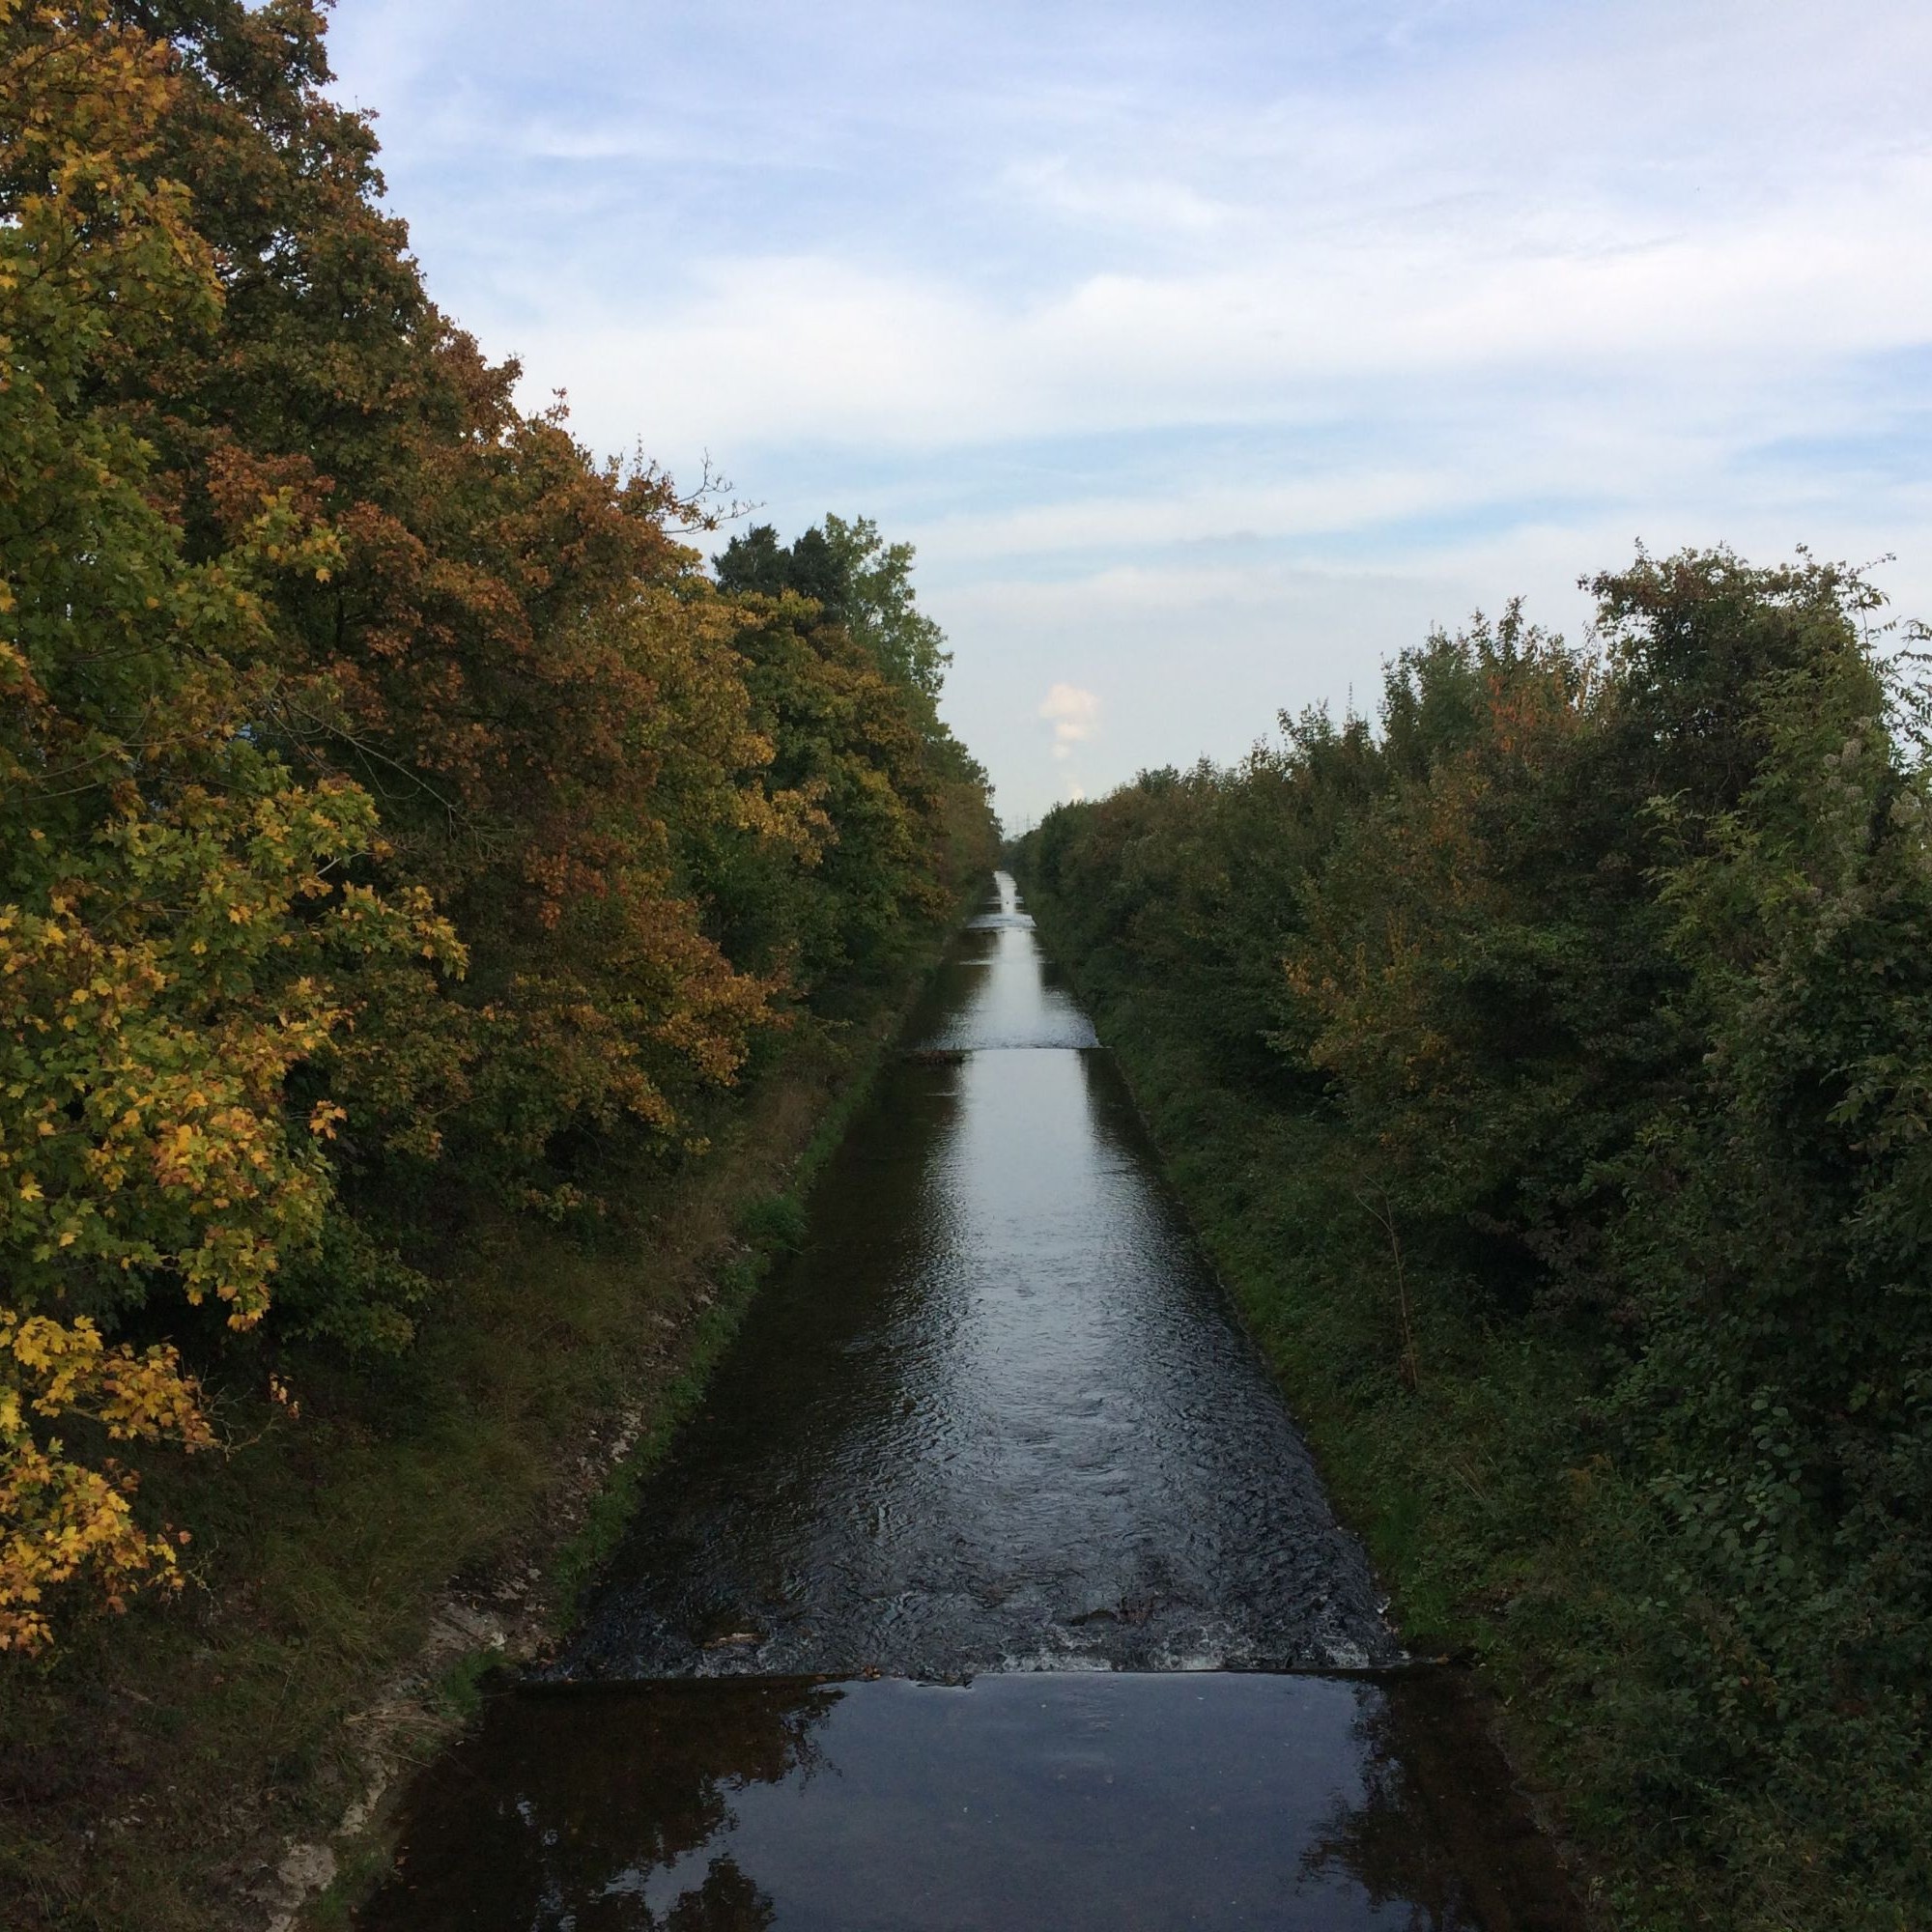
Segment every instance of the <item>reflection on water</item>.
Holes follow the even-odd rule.
[[[955,942],[915,1019],[914,1032],[923,1046],[979,1051],[1093,1049],[1099,1045],[1094,1030],[1057,972],[1040,954],[1028,919],[1013,913],[968,928]]]
[[[957,941],[908,1038],[958,1058],[909,1057],[885,1082],[816,1189],[806,1250],[768,1286],[641,1506],[582,1633],[542,1688],[497,1698],[476,1736],[428,1773],[415,1792],[396,1875],[358,1919],[368,1932],[469,1927],[532,1932],[780,1926],[789,1932],[1114,1932],[1184,1926],[1526,1932],[1579,1922],[1479,1731],[1439,1680],[1266,1675],[1287,1667],[1379,1664],[1397,1658],[1361,1549],[1336,1525],[1290,1416],[1164,1190],[1126,1092],[1002,881],[1000,896]]]
[[[897,1065],[815,1191],[807,1251],[767,1287],[695,1421],[647,1492],[609,1582],[558,1674],[579,1678],[879,1669],[935,1676],[1014,1667],[1353,1666],[1395,1655],[1361,1550],[1335,1525],[1311,1462],[1264,1367],[1236,1322],[1163,1185],[1111,1056],[1092,1050],[1093,1029],[1043,960],[1008,887],[1005,909],[960,936],[913,1024],[913,1042],[962,1050],[959,1063]]]
[[[785,1931],[1122,1932],[1160,1927],[1515,1932],[1574,1926],[1556,1866],[1440,1691],[1401,1677],[1383,1683],[1247,1675],[1080,1675],[985,1677],[963,1689],[900,1682],[696,1681],[507,1697],[422,1795],[397,1878],[361,1918],[366,1932],[469,1926],[482,1932],[780,1927]],[[1426,1803],[1421,1790],[1449,1772],[1448,1805]]]

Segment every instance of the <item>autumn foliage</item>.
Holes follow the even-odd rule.
[[[983,778],[936,719],[937,633],[912,666],[819,600],[723,591],[687,542],[707,517],[656,469],[594,461],[558,412],[522,413],[513,364],[493,364],[426,299],[400,223],[381,213],[369,125],[327,100],[322,13],[298,1],[44,5],[0,0],[0,1650],[43,1646],[61,1603],[107,1602],[178,1581],[188,1530],[148,1519],[137,1498],[138,1457],[214,1445],[203,1382],[243,1334],[359,1350],[407,1346],[424,1292],[407,1204],[427,1175],[453,1169],[516,1204],[557,1214],[595,1207],[569,1151],[587,1134],[694,1151],[694,1106],[740,1078],[757,1043],[843,980],[876,970],[951,898],[990,839]],[[886,608],[907,636],[909,555],[874,544],[852,560],[892,566],[853,612]]]

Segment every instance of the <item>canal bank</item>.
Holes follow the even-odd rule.
[[[0,1704],[0,1923],[11,1932],[258,1932],[292,1925],[337,1925],[387,1859],[387,1817],[407,1777],[475,1718],[479,1681],[495,1666],[553,1649],[628,1511],[627,1494],[691,1405],[762,1272],[797,1238],[801,1194],[899,1036],[909,1006],[949,940],[952,924],[923,936],[888,977],[845,995],[837,1024],[804,1015],[753,1081],[709,1119],[710,1149],[670,1177],[652,1169],[604,1228],[555,1227],[467,1196],[448,1205],[457,1232],[436,1262],[441,1288],[412,1350],[374,1374],[314,1353],[285,1371],[300,1414],[222,1404],[242,1452],[191,1461],[172,1488],[154,1475],[149,1499],[197,1527],[190,1586],[178,1602],[71,1630],[51,1667],[16,1670]]]
[[[423,1780],[409,1805],[396,1870],[357,1921],[369,1928],[410,1925],[1432,1925],[1491,1931],[1575,1923],[1558,1870],[1455,1691],[1404,1671],[1363,1552],[1337,1524],[1277,1389],[1196,1248],[1117,1074],[1004,881],[936,974],[893,1067],[823,1173],[798,1256],[776,1273],[639,1506],[575,1640],[539,1681],[492,1700],[476,1734]]]

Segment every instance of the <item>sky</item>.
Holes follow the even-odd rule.
[[[954,650],[943,711],[991,774],[1009,827],[1159,765],[1231,760],[1309,703],[1373,712],[1386,657],[1520,593],[1532,617],[1578,638],[1592,610],[1577,580],[1634,556],[1721,543],[1767,563],[1797,549],[1867,564],[1899,615],[1932,617],[1932,14],[1922,0],[1379,0],[901,4],[718,0],[337,0],[330,35],[338,99],[376,112],[390,208],[407,220],[433,297],[496,355],[521,358],[529,407],[565,391],[577,434],[600,455],[640,450],[689,480],[709,467],[787,537],[833,510],[917,545],[916,587]]]

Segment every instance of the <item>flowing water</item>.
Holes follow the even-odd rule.
[[[1167,1194],[1117,1070],[1041,952],[1005,875],[930,987],[901,1058],[819,1181],[805,1249],[769,1284],[642,1504],[578,1638],[542,1679],[494,1702],[478,1733],[422,1780],[395,1875],[360,1916],[363,1927],[634,1928],[1406,1927],[1501,1932],[1577,1923],[1552,1853],[1533,1832],[1454,1684],[1404,1668],[1362,1550],[1335,1521],[1285,1406]]]

